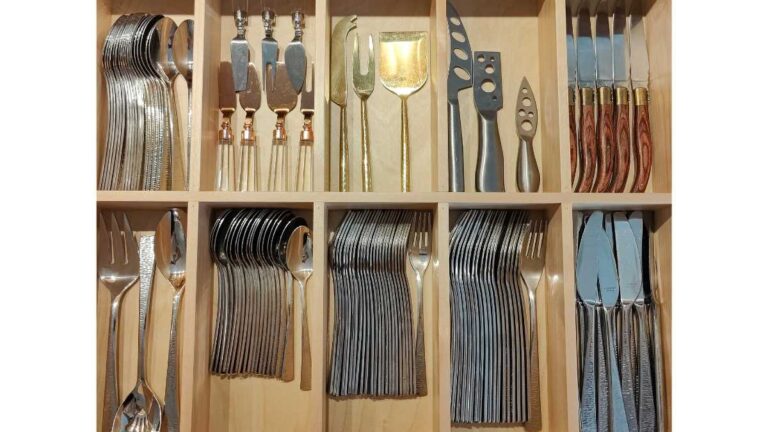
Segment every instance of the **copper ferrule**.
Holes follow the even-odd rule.
[[[635,88],[634,90],[635,104],[636,106],[647,105],[648,103],[648,92],[647,88],[641,88]]]
[[[244,124],[243,130],[241,132],[241,143],[245,145],[254,145],[255,141],[256,134],[252,126],[252,121],[245,120],[247,121]]]
[[[231,142],[233,135],[232,128],[231,130],[229,119],[225,117],[221,124],[218,136],[219,136],[219,141],[222,142],[226,141],[227,142]]]
[[[287,140],[287,134],[284,123],[283,121],[278,121],[273,132],[273,138],[274,140],[283,141]]]
[[[599,104],[602,105],[608,105],[612,103],[612,89],[609,87],[600,87],[598,90],[598,96]]]
[[[582,88],[580,89],[581,99],[581,104],[582,106],[589,105],[594,105],[594,89],[593,89],[589,87],[585,87],[587,88]]]
[[[569,86],[568,89],[568,101],[569,105],[573,106],[576,105],[576,93],[574,88]]]
[[[616,104],[619,105],[628,105],[629,103],[629,90],[625,87],[618,87],[615,89],[616,99]]]
[[[311,120],[305,119],[304,123],[303,128],[300,135],[300,141],[302,144],[309,145],[314,141],[314,134]]]

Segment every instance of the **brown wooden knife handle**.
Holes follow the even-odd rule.
[[[631,192],[644,192],[647,186],[650,175],[652,163],[652,143],[650,131],[647,88],[637,88],[634,90],[635,100],[635,140],[634,144],[635,164],[635,177]]]
[[[581,140],[581,170],[579,182],[576,192],[590,192],[593,184],[596,165],[597,149],[594,108],[594,89],[590,88],[581,88],[581,118],[580,125],[581,132],[580,136]]]
[[[572,186],[575,180],[577,165],[578,154],[577,143],[577,137],[575,115],[575,98],[574,89],[569,87],[569,129],[570,151],[571,184]]]
[[[597,174],[594,186],[592,191],[602,193],[610,191],[613,178],[614,168],[615,147],[614,138],[612,88],[609,87],[600,87],[598,90],[598,127],[599,133],[597,157]]]
[[[615,174],[612,189],[613,192],[623,192],[625,188],[629,170],[630,160],[630,140],[629,105],[629,92],[627,88],[619,86],[616,90],[616,106],[617,110],[616,131],[616,145]]]

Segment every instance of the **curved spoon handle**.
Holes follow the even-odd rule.
[[[312,366],[311,359],[310,340],[308,326],[307,310],[306,305],[305,283],[299,280],[299,292],[301,304],[302,324],[302,359],[301,368],[300,389],[306,391],[311,390],[311,372]]]
[[[139,309],[138,371],[138,380],[145,380],[145,338],[147,322],[150,311],[151,299],[151,295],[155,265],[155,255],[154,250],[155,234],[141,236],[139,241],[140,261],[140,286]]]
[[[184,286],[176,292],[173,299],[168,359],[168,363],[166,376],[165,405],[165,413],[168,420],[168,432],[179,432],[179,428],[178,377],[177,338],[177,328],[178,314],[184,290]]]
[[[110,322],[108,338],[106,368],[105,369],[105,381],[104,398],[102,414],[102,432],[111,432],[113,422],[118,406],[118,384],[116,372],[117,370],[117,339],[120,309],[122,298],[122,293],[113,298],[110,311]]]
[[[188,87],[188,97],[187,102],[188,106],[187,115],[187,134],[185,169],[184,167],[185,175],[185,190],[189,190],[190,169],[192,134],[192,117],[193,113],[192,108],[192,81],[188,79],[187,83]]]

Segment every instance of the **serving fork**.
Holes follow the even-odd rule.
[[[99,280],[109,292],[111,297],[110,322],[109,329],[107,359],[105,378],[105,390],[102,417],[102,432],[111,431],[113,422],[118,405],[117,359],[117,340],[119,317],[122,300],[128,289],[134,285],[139,278],[139,260],[138,247],[126,215],[122,214],[123,224],[122,230],[118,224],[116,216],[111,213],[109,231],[101,213],[98,218],[97,255],[97,260]]]
[[[415,274],[417,292],[418,312],[416,336],[416,376],[417,394],[421,396],[427,394],[424,337],[423,302],[423,278],[430,261],[431,255],[430,232],[431,234],[431,216],[429,212],[419,212],[414,214],[414,228],[412,231],[407,254],[410,265]]]
[[[519,275],[528,293],[529,307],[529,344],[528,348],[529,368],[529,393],[528,416],[529,422],[537,424],[540,420],[540,398],[538,362],[537,321],[536,290],[540,282],[545,264],[547,220],[541,217],[535,217],[530,220],[519,254]]]

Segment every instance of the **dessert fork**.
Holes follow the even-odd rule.
[[[407,254],[410,265],[415,274],[417,292],[418,310],[416,344],[416,374],[417,394],[422,396],[427,394],[424,340],[423,305],[423,276],[429,264],[431,251],[430,237],[431,229],[431,214],[428,212],[417,212],[414,216],[413,225],[414,227],[412,231]]]

